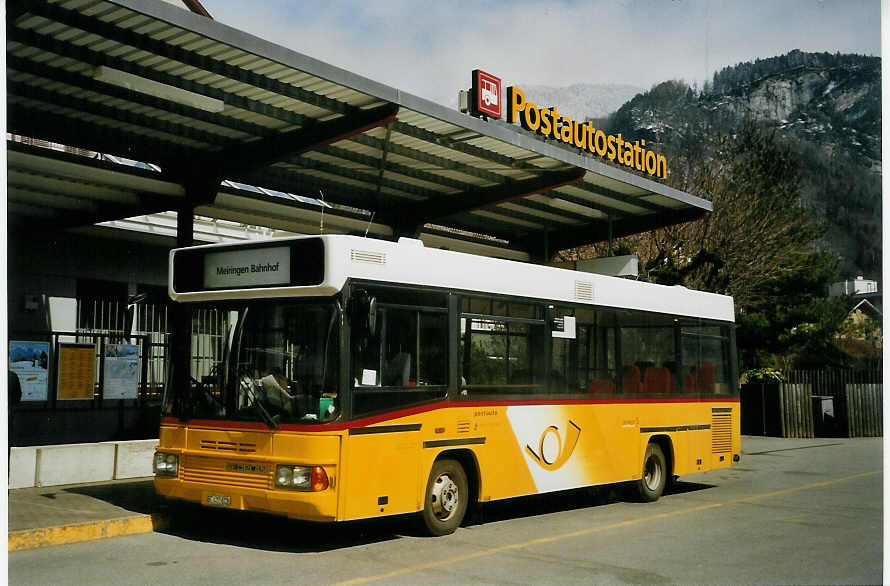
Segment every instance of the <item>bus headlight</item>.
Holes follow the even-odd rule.
[[[291,465],[279,465],[276,469],[275,481],[276,487],[306,491],[322,491],[329,487],[329,480],[324,468],[317,466],[312,467]]]
[[[156,475],[165,476],[176,476],[178,473],[178,455],[172,453],[156,452],[153,463],[153,471]]]

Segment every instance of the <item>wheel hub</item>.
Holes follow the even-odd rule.
[[[455,511],[459,502],[459,493],[457,485],[448,474],[443,474],[436,478],[433,484],[431,496],[431,502],[433,511],[437,518],[444,520],[448,519]]]
[[[656,490],[660,483],[662,471],[658,461],[655,457],[650,457],[646,463],[644,474],[644,480],[647,487],[651,490]]]

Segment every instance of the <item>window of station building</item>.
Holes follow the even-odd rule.
[[[481,298],[465,298],[462,303],[463,311],[460,322],[460,386],[462,395],[509,394],[519,394],[546,393],[546,359],[548,330],[544,319],[542,306]]]
[[[448,327],[446,295],[428,295],[395,290],[372,292],[377,301],[376,332],[370,336],[353,336],[351,361],[354,415],[364,415],[445,398],[447,388],[448,372]],[[415,305],[419,300],[431,305]]]
[[[127,283],[92,279],[78,279],[76,285],[76,317],[77,329],[82,332],[123,333],[126,326],[128,287]]]

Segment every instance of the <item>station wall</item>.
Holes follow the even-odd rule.
[[[149,243],[132,240],[135,236],[116,230],[108,230],[105,236],[65,232],[44,232],[10,225],[7,248],[8,340],[53,341],[53,332],[71,332],[77,325],[74,313],[79,291],[107,288],[125,305],[127,296],[149,287],[161,292],[166,289],[168,253],[173,241]],[[46,402],[24,402],[11,408],[9,446],[28,446],[156,438],[160,414],[158,401],[129,400],[111,401],[54,401],[51,396]],[[49,388],[53,388],[54,380],[49,380]],[[50,379],[55,376],[51,366]]]

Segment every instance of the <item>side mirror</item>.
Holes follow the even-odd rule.
[[[377,316],[377,302],[376,297],[370,296],[366,290],[360,289],[354,292],[349,303],[349,316],[352,327],[363,335],[373,336],[376,334]]]
[[[371,336],[376,336],[377,316],[377,302],[376,297],[370,297],[368,304],[367,319],[368,331]]]

